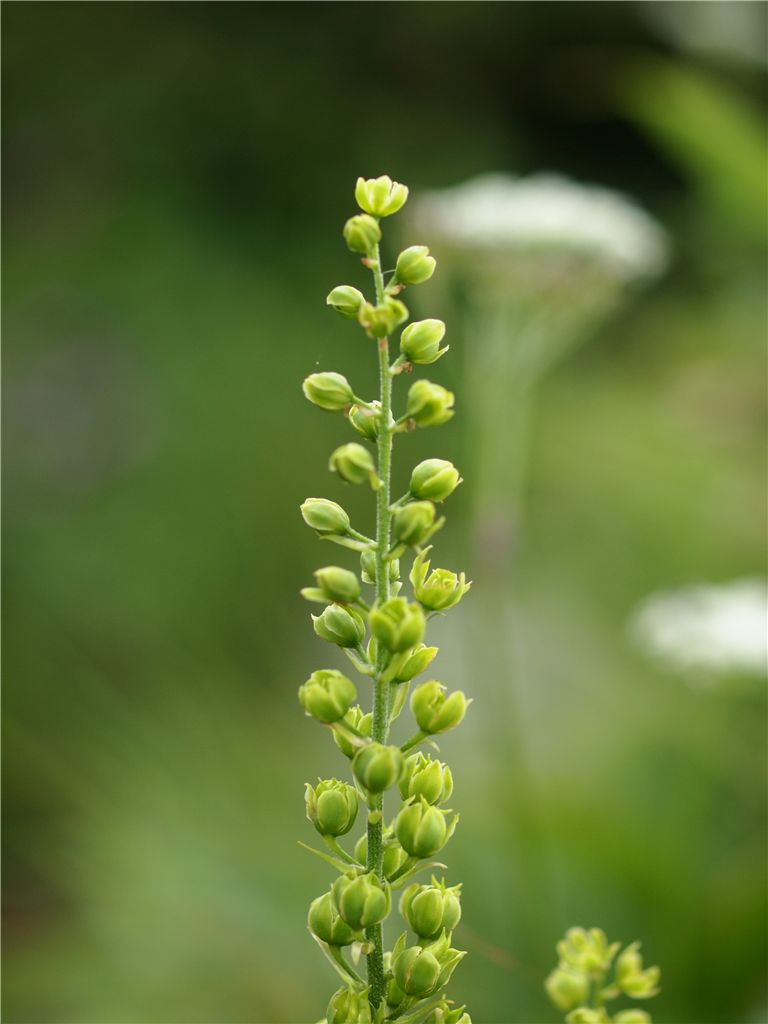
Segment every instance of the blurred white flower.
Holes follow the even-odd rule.
[[[623,281],[653,276],[661,272],[667,264],[669,248],[665,232],[654,220],[625,195],[600,187],[583,185],[558,175],[546,173],[523,179],[504,174],[482,175],[455,187],[426,193],[413,203],[414,220],[433,244],[439,239],[470,250],[513,251],[544,248],[569,251],[590,257],[607,265]]]
[[[645,599],[631,617],[629,624],[630,635],[640,648],[670,669],[687,673],[700,673],[705,682],[718,675],[732,674],[763,677],[768,674],[768,586],[765,580],[741,579],[718,585],[699,585],[654,594]]]

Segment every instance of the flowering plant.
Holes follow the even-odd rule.
[[[357,703],[357,686],[337,669],[317,669],[298,690],[306,714],[326,726],[351,768],[351,782],[328,778],[306,787],[306,814],[328,850],[313,850],[339,873],[331,888],[311,903],[308,922],[312,936],[344,982],[327,1005],[326,1024],[397,1021],[401,1024],[471,1024],[469,1015],[446,998],[445,987],[465,953],[452,947],[452,933],[461,916],[460,889],[433,876],[429,885],[412,881],[419,871],[446,866],[434,859],[453,834],[459,816],[443,806],[453,793],[453,777],[447,765],[416,748],[459,725],[470,702],[460,690],[450,694],[435,679],[416,685],[409,702],[417,730],[399,746],[390,742],[390,728],[406,706],[411,681],[426,670],[438,652],[424,643],[427,619],[456,605],[470,588],[463,574],[430,568],[428,543],[445,522],[436,509],[462,481],[451,461],[428,458],[413,469],[406,493],[391,501],[393,439],[403,431],[440,425],[453,416],[454,395],[440,385],[421,378],[409,387],[404,410],[398,417],[392,411],[393,381],[416,366],[433,364],[447,352],[444,322],[433,318],[411,323],[400,332],[399,354],[391,360],[389,338],[410,316],[400,296],[404,289],[430,279],[437,265],[426,246],[412,245],[398,255],[394,272],[384,273],[380,256],[381,220],[397,212],[408,199],[408,187],[384,177],[357,180],[355,197],[361,212],[347,220],[342,235],[374,277],[373,302],[352,285],[337,286],[326,300],[342,317],[358,322],[377,352],[380,388],[376,398],[360,398],[344,376],[336,371],[313,373],[303,383],[304,396],[320,409],[341,414],[366,443],[344,443],[331,454],[329,468],[349,484],[370,485],[376,498],[376,528],[374,538],[358,531],[341,505],[327,498],[308,498],[301,507],[302,517],[318,536],[359,554],[361,575],[340,566],[326,566],[315,573],[316,584],[301,591],[306,599],[325,606],[312,620],[317,636],[341,649],[371,687],[370,711]],[[399,909],[414,939],[404,930],[390,951],[385,951],[382,926],[400,889]],[[367,811],[365,830],[350,852],[339,841],[354,828],[361,806]],[[412,600],[403,596],[399,561],[409,553],[415,554],[410,574]],[[395,815],[387,819],[384,802],[387,792],[400,801]],[[362,583],[374,588],[373,600],[364,599]],[[355,967],[365,955],[366,977]]]

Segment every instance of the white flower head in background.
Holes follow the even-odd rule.
[[[638,647],[668,669],[680,672],[701,683],[712,685],[719,676],[733,675],[763,678],[768,674],[768,582],[757,579],[741,579],[718,585],[696,585],[676,590],[659,592],[646,598],[632,615],[629,624],[630,636]]]
[[[496,254],[535,250],[569,252],[601,263],[623,282],[656,276],[667,266],[669,248],[666,233],[645,211],[625,195],[602,187],[581,184],[554,173],[543,173],[521,179],[507,174],[485,174],[454,187],[426,193],[414,205],[415,221],[429,238],[466,250]]]

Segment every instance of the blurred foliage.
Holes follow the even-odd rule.
[[[757,186],[752,120],[766,83],[758,65],[681,52],[641,4],[640,3],[10,4],[5,11],[5,864],[4,1018],[13,1022],[315,1021],[332,980],[311,952],[303,915],[324,874],[294,843],[304,835],[302,782],[338,768],[336,751],[300,717],[295,690],[320,658],[298,591],[318,561],[296,507],[309,493],[339,498],[362,518],[371,504],[326,475],[327,452],[347,437],[303,401],[298,383],[309,372],[341,363],[361,391],[373,384],[369,355],[323,304],[329,286],[359,278],[339,236],[356,174],[388,171],[418,191],[487,170],[555,170],[631,191],[667,224],[677,251],[672,273],[557,369],[539,395],[524,532],[515,573],[518,629],[506,638],[517,668],[516,707],[506,677],[472,679],[473,717],[450,745],[463,826],[451,844],[451,866],[466,885],[459,941],[471,952],[455,981],[477,1024],[556,1020],[542,989],[555,939],[577,921],[625,939],[642,936],[647,957],[665,972],[656,1018],[698,1024],[765,1019],[765,692],[699,691],[644,661],[626,642],[625,618],[655,588],[761,573],[764,553],[764,247],[765,192]],[[455,687],[472,671],[472,638],[436,623],[440,678]],[[470,475],[460,412],[441,437],[442,451]],[[517,716],[526,777],[510,775],[503,736]],[[445,541],[462,550],[468,504],[459,490]],[[404,441],[400,475],[428,451],[416,435]],[[732,18],[762,18],[760,4],[728,3]],[[505,815],[524,784],[529,819]],[[448,339],[471,358],[471,337]]]

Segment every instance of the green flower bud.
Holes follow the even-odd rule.
[[[354,824],[358,809],[357,791],[352,786],[335,779],[320,781],[315,789],[306,783],[305,798],[307,817],[321,835],[337,837],[348,833]]]
[[[399,254],[396,264],[396,280],[404,285],[413,285],[422,283],[432,277],[436,266],[436,260],[429,255],[429,248],[425,246],[415,245],[407,248]]]
[[[341,506],[331,500],[322,498],[308,498],[300,507],[301,513],[305,523],[321,535],[344,535],[349,531],[350,525],[349,516]]]
[[[376,554],[374,550],[367,549],[361,553],[360,560],[362,577],[365,582],[369,584],[375,585],[376,581]],[[399,560],[394,559],[387,562],[390,581],[395,583],[399,578]]]
[[[463,1006],[458,1008],[451,1009],[448,1002],[444,1002],[433,1011],[426,1019],[425,1024],[472,1024],[471,1017],[465,1010]]]
[[[358,315],[360,305],[365,301],[364,296],[359,290],[351,286],[343,285],[335,288],[330,292],[326,299],[326,303],[334,308],[339,314],[348,319],[356,320]]]
[[[601,928],[591,928],[588,933],[584,928],[575,927],[568,930],[564,939],[557,942],[557,950],[563,965],[568,965],[586,972],[601,971],[607,970],[620,947],[619,942],[608,945],[607,938]]]
[[[404,597],[396,597],[374,606],[369,617],[371,631],[375,638],[393,653],[407,651],[423,640],[425,628],[425,621],[423,612],[418,604],[409,604]]]
[[[439,883],[433,878],[431,886],[414,883],[405,890],[400,900],[400,913],[419,938],[430,940],[437,938],[442,932],[452,933],[461,918],[460,885],[448,889],[443,881]]]
[[[325,724],[330,724],[340,720],[346,715],[357,696],[356,689],[352,681],[337,670],[317,670],[310,677],[299,689],[298,693],[300,702],[308,715]]]
[[[374,487],[378,485],[374,461],[370,451],[358,443],[349,443],[336,448],[329,459],[329,470],[337,473],[344,480],[349,483],[358,484],[371,483]]]
[[[368,440],[374,440],[378,437],[381,406],[379,401],[373,401],[370,407],[364,407],[356,404],[351,406],[347,414],[349,421],[356,431]]]
[[[448,351],[448,346],[440,349],[440,342],[444,336],[446,328],[444,323],[437,319],[428,319],[412,323],[403,330],[400,340],[400,352],[410,363],[424,365],[434,363]]]
[[[545,988],[550,999],[557,1008],[563,1011],[568,1011],[574,1009],[587,1001],[590,991],[590,980],[589,975],[569,967],[558,967],[551,972],[545,982]]]
[[[567,1014],[566,1018],[567,1024],[609,1024],[610,1018],[605,1008],[594,1009],[590,1007],[580,1007]]]
[[[438,647],[426,647],[422,642],[412,650],[405,661],[398,669],[393,679],[393,683],[402,683],[410,681],[426,669],[431,663],[438,652]]]
[[[402,951],[395,960],[393,966],[395,980],[400,989],[408,995],[420,998],[427,996],[436,989],[441,972],[441,965],[433,954],[420,946],[413,946]]]
[[[332,893],[330,891],[312,901],[309,909],[308,920],[309,930],[320,940],[330,945],[337,946],[344,946],[362,940],[363,936],[361,932],[350,927],[340,916],[333,901]]]
[[[410,493],[418,499],[442,502],[454,491],[461,481],[458,471],[451,462],[439,459],[427,459],[418,464],[413,471],[410,483]]]
[[[364,789],[371,793],[380,793],[397,783],[403,770],[403,754],[397,746],[386,746],[375,741],[363,747],[359,748],[353,759],[352,766],[354,775]]]
[[[394,837],[388,836],[383,839],[383,876],[390,881],[409,857]],[[354,857],[363,864],[367,863],[367,834],[363,833],[354,848]]]
[[[660,969],[655,966],[644,970],[642,957],[639,951],[640,942],[634,942],[621,953],[616,962],[616,982],[623,992],[629,996],[640,999],[650,998],[658,994],[658,983],[660,975]]]
[[[386,1002],[389,1009],[393,1010],[397,1010],[406,999],[406,995],[398,985],[392,976],[387,983],[385,993]]]
[[[343,235],[349,249],[354,252],[367,255],[373,252],[381,237],[381,231],[377,222],[373,217],[365,215],[356,215],[346,221],[343,231]]]
[[[357,180],[355,190],[355,198],[360,208],[367,213],[379,218],[389,216],[397,212],[405,203],[408,197],[408,187],[393,181],[389,176],[384,175],[374,179],[365,179],[360,176]]]
[[[346,987],[339,989],[331,998],[326,1013],[326,1024],[371,1024],[372,1020],[371,1011],[368,995],[368,988],[359,992]]]
[[[430,804],[434,805],[447,801],[453,792],[452,774],[449,767],[442,762],[433,760],[430,756],[420,752],[407,757],[402,777],[399,783],[399,790],[404,801],[412,797],[422,797]]]
[[[328,601],[345,604],[355,602],[360,596],[361,590],[359,581],[356,575],[349,570],[336,566],[328,566],[317,570],[314,574],[320,590]]]
[[[460,724],[471,701],[467,699],[462,691],[454,691],[449,697],[445,696],[446,688],[435,680],[421,683],[413,692],[410,703],[411,710],[421,730],[430,735],[449,731]]]
[[[306,398],[318,407],[327,411],[340,411],[349,406],[354,400],[353,392],[346,378],[341,374],[332,371],[311,374],[303,381],[302,389]]]
[[[614,1024],[651,1024],[651,1016],[643,1010],[631,1008],[619,1012],[613,1018]]]
[[[360,307],[358,313],[358,320],[361,325],[371,337],[381,338],[386,337],[393,333],[397,326],[407,320],[409,314],[405,305],[401,301],[387,296],[380,305],[373,305],[369,303],[363,303]]]
[[[418,426],[424,427],[441,425],[449,420],[453,415],[454,395],[441,386],[425,380],[418,380],[409,389],[406,408],[406,416]]]
[[[389,915],[391,902],[389,885],[380,881],[374,872],[359,875],[351,873],[340,876],[332,886],[332,892],[335,905],[342,919],[353,929],[363,929],[378,923]]]
[[[357,705],[350,709],[341,721],[351,726],[364,736],[370,737],[372,729],[372,714],[363,712],[362,708]],[[333,737],[336,744],[347,757],[351,759],[359,748],[358,745],[352,743],[341,731],[333,730]]]
[[[357,648],[365,637],[365,625],[363,619],[354,609],[338,604],[329,604],[319,616],[311,616],[315,632],[320,638],[344,648]]]
[[[449,824],[446,819],[449,812],[441,810],[429,804],[421,797],[401,810],[395,822],[394,828],[396,837],[408,854],[423,859],[431,856],[439,851],[446,843],[454,831],[459,816],[455,816]]]
[[[413,564],[409,577],[414,589],[414,594],[421,605],[429,611],[444,611],[456,605],[472,585],[466,582],[464,572],[457,576],[454,572],[443,569],[436,569],[428,576],[430,564],[426,557],[428,548],[419,553]]]
[[[396,541],[400,544],[412,547],[418,547],[426,542],[442,525],[444,520],[435,521],[436,512],[433,503],[426,501],[414,501],[397,509],[394,514],[393,527],[393,534]]]

